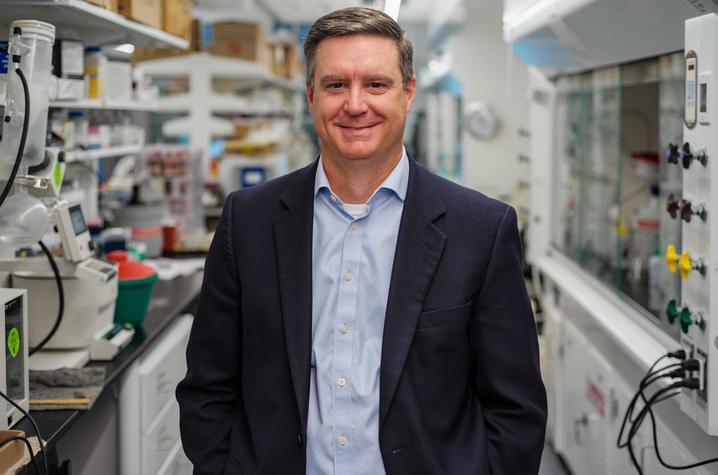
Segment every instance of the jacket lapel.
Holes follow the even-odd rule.
[[[385,320],[382,346],[380,384],[380,434],[387,413],[395,393],[414,335],[425,298],[444,249],[446,235],[432,223],[446,211],[438,198],[431,195],[431,187],[426,181],[430,173],[410,159],[410,176],[398,236],[393,266]]]
[[[299,412],[302,431],[302,439],[306,445],[306,436],[310,375],[312,316],[312,267],[313,199],[314,185],[317,162],[301,171],[281,198],[287,210],[274,221],[274,229],[280,294],[284,327],[284,334],[292,380]]]

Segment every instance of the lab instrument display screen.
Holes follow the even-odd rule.
[[[76,235],[79,235],[87,231],[87,227],[82,212],[80,205],[77,205],[69,209],[70,216],[74,230]]]

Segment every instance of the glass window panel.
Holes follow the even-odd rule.
[[[617,269],[617,257],[623,238],[617,205],[617,195],[620,184],[620,177],[618,171],[618,154],[620,139],[620,107],[621,101],[620,80],[620,70],[614,67],[595,71],[586,78],[589,87],[586,99],[583,156],[583,170],[581,183],[579,221],[579,264],[592,274],[611,285],[615,285],[619,276]]]
[[[557,79],[556,149],[553,228],[552,243],[588,272],[631,301],[641,306],[648,317],[675,338],[679,337],[677,325],[668,324],[665,310],[669,300],[680,297],[680,277],[667,271],[664,258],[666,246],[673,243],[680,250],[681,224],[665,211],[669,195],[681,198],[681,167],[667,163],[664,152],[669,143],[680,144],[682,139],[683,81],[682,52],[670,55]]]

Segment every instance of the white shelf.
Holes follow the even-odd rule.
[[[138,154],[143,150],[143,145],[138,144],[134,145],[126,145],[93,150],[77,151],[68,151],[66,154],[66,158],[67,162],[84,161],[97,160],[103,158],[120,157],[130,155]]]
[[[263,65],[245,60],[224,57],[202,52],[187,55],[140,62],[136,66],[137,76],[144,78],[187,78],[190,89],[182,94],[159,98],[156,111],[182,113],[183,117],[164,124],[163,133],[173,135],[186,135],[190,146],[203,152],[203,170],[210,171],[210,151],[215,138],[231,136],[235,133],[234,119],[241,117],[263,119],[276,123],[297,120],[303,97],[301,84],[276,77]],[[256,100],[226,93],[217,93],[213,85],[216,80],[226,81],[237,89],[250,89],[266,87],[273,98],[271,107],[258,104]],[[286,160],[273,168],[284,174],[288,168]],[[231,189],[236,185],[226,181],[223,189]],[[289,139],[289,133],[283,135],[284,142]],[[287,91],[284,95],[277,88]]]
[[[204,99],[211,112],[221,114],[228,114],[258,116],[281,115],[291,116],[292,112],[289,107],[273,107],[254,103],[241,98],[226,94],[218,94],[210,93],[208,98]],[[187,112],[193,110],[197,105],[197,98],[190,94],[179,94],[174,96],[164,97],[159,99],[155,110],[161,112]]]
[[[189,45],[188,41],[155,28],[129,19],[117,13],[81,0],[0,0],[0,36],[4,38],[11,22],[20,19],[30,19],[48,22],[56,27],[56,38],[83,40],[87,44],[97,45],[131,43],[136,46],[151,47],[166,47],[187,49]]]
[[[157,109],[157,103],[153,101],[149,103],[136,101],[117,101],[93,99],[82,99],[84,100],[52,101],[49,103],[50,108],[60,109],[83,110],[105,110],[128,111],[153,111]]]
[[[282,153],[260,154],[254,155],[250,154],[230,153],[225,153],[222,158],[223,161],[226,161],[239,164],[264,164],[268,163],[279,164],[286,160],[286,154]]]
[[[193,129],[193,124],[191,118],[187,117],[180,118],[167,121],[162,125],[162,135],[169,137],[176,137],[184,135],[190,135]],[[208,126],[208,130],[212,137],[230,137],[234,135],[235,131],[235,127],[233,123],[227,120],[214,117],[210,117]]]
[[[304,91],[302,82],[292,81],[276,76],[269,72],[265,66],[257,63],[240,59],[218,56],[203,52],[188,55],[144,61],[137,64],[137,68],[146,76],[188,76],[201,71],[213,76],[242,79],[249,84],[255,83],[259,84],[266,83],[295,92],[300,93]]]

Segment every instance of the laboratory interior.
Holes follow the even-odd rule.
[[[711,222],[718,198],[711,193],[713,175],[718,175],[718,0],[5,0],[0,0],[0,355],[0,473],[37,475],[177,475],[197,473],[182,443],[177,387],[187,373],[187,350],[203,282],[206,257],[223,214],[225,198],[237,190],[273,186],[282,176],[317,163],[321,143],[308,102],[307,67],[303,44],[314,21],[335,10],[360,6],[382,11],[398,22],[412,43],[416,91],[402,137],[408,158],[436,175],[511,205],[516,212],[522,252],[521,269],[534,319],[548,414],[539,475],[718,474],[718,225]],[[252,223],[243,223],[231,232],[252,237]],[[425,468],[425,473],[457,475],[471,472]],[[277,272],[274,256],[256,264]],[[235,465],[222,473],[255,473]],[[352,473],[377,473],[354,465]]]

